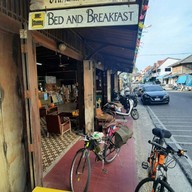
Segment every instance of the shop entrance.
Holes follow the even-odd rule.
[[[36,58],[38,85],[38,97],[40,117],[41,137],[41,143],[43,175],[45,175],[55,164],[60,158],[69,148],[69,146],[77,141],[78,137],[74,132],[79,130],[79,122],[78,97],[77,64],[77,60],[74,59],[68,56],[64,55],[59,52],[51,50],[42,46],[36,46]]]

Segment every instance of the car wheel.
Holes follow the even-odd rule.
[[[146,100],[145,102],[142,98],[142,101],[143,105],[146,105]]]

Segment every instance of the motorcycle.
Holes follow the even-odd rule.
[[[103,107],[103,112],[107,113],[114,116],[116,115],[123,116],[130,116],[135,120],[137,120],[139,118],[139,114],[137,110],[137,109],[134,108],[134,101],[132,99],[128,99],[125,97],[122,102],[122,98],[118,103],[118,101],[110,102],[106,103]]]
[[[137,94],[133,93],[125,92],[127,91],[123,92],[126,94],[124,96],[114,91],[112,94],[112,100],[116,101],[120,101],[122,103],[123,102],[125,101],[123,101],[125,97],[128,99],[132,99],[134,102],[134,107],[136,107],[138,103],[138,98]],[[127,103],[128,105],[129,108],[129,103]]]
[[[125,94],[125,95],[128,99],[132,99],[134,102],[134,107],[136,107],[138,103],[138,98],[137,94],[133,93],[128,93],[130,94]]]

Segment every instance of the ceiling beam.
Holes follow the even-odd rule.
[[[49,38],[43,34],[37,31],[32,31],[32,35],[35,40],[38,44],[40,44],[45,47],[53,51],[58,52],[62,54],[70,57],[79,61],[82,61],[83,59],[83,55],[79,53],[68,47],[64,51],[60,51],[58,48],[57,43],[55,40]]]
[[[107,41],[103,42],[104,41],[98,41],[94,40],[86,39],[86,42],[89,43],[96,43],[106,45],[115,47],[120,48],[122,48],[133,51],[135,50],[134,47],[126,46],[120,46],[116,44],[112,43],[108,43]]]

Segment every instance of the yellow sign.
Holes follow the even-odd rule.
[[[31,13],[30,25],[31,29],[43,29],[44,27],[45,12],[37,12],[35,13]]]
[[[136,4],[128,5],[130,6],[124,5],[102,6],[97,7],[75,8],[71,9],[57,10],[45,11],[33,12],[29,13],[29,30],[55,29],[58,28],[74,28],[87,27],[106,26],[129,25],[136,25],[138,24],[138,20],[139,6]]]
[[[30,10],[43,10],[54,9],[58,9],[70,7],[76,7],[97,5],[106,4],[115,4],[113,3],[119,4],[132,3],[137,1],[135,0],[31,0],[30,3]]]

